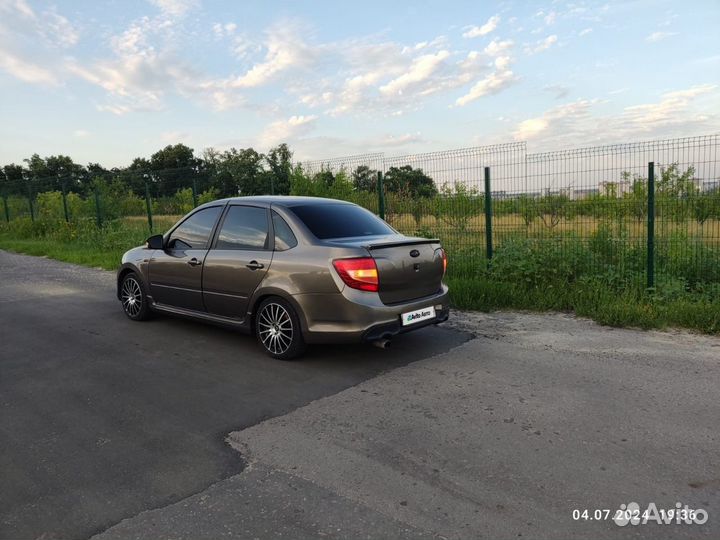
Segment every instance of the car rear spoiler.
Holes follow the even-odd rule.
[[[411,239],[399,241],[382,242],[372,243],[366,244],[361,246],[369,250],[376,249],[409,245],[429,244],[434,243],[440,243],[440,239]]]

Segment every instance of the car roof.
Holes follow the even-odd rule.
[[[213,201],[207,205],[220,202],[239,203],[260,203],[264,205],[282,206],[289,207],[301,205],[347,204],[354,204],[349,202],[340,200],[317,197],[294,196],[272,195],[261,195],[259,196],[254,196],[234,197]]]

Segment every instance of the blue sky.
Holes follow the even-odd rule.
[[[200,154],[203,148],[254,147],[262,151],[280,142],[288,142],[298,158],[319,158],[382,151],[390,155],[526,140],[530,151],[720,132],[720,3],[716,0],[677,1],[571,2],[482,1],[344,2],[337,1],[233,2],[186,0],[33,2],[29,0],[0,0],[0,164],[18,162],[36,152],[42,155],[67,154],[79,162],[98,161],[107,166],[122,166],[167,144],[183,142]]]

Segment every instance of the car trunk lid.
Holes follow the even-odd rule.
[[[443,258],[439,240],[435,239],[411,238],[398,235],[370,241],[366,240],[363,245],[375,260],[378,270],[380,300],[386,304],[395,304],[414,300],[437,293],[440,289],[444,271]]]

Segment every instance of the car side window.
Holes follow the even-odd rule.
[[[264,250],[269,248],[269,229],[266,209],[248,206],[230,206],[227,212],[219,232],[216,249],[231,249]]]
[[[284,251],[292,248],[297,245],[297,239],[287,223],[280,215],[273,211],[272,214],[273,225],[275,234],[275,251]]]
[[[211,207],[199,211],[190,216],[177,227],[171,234],[168,243],[169,249],[204,249],[208,247],[211,234],[216,221],[222,211],[222,207]]]

